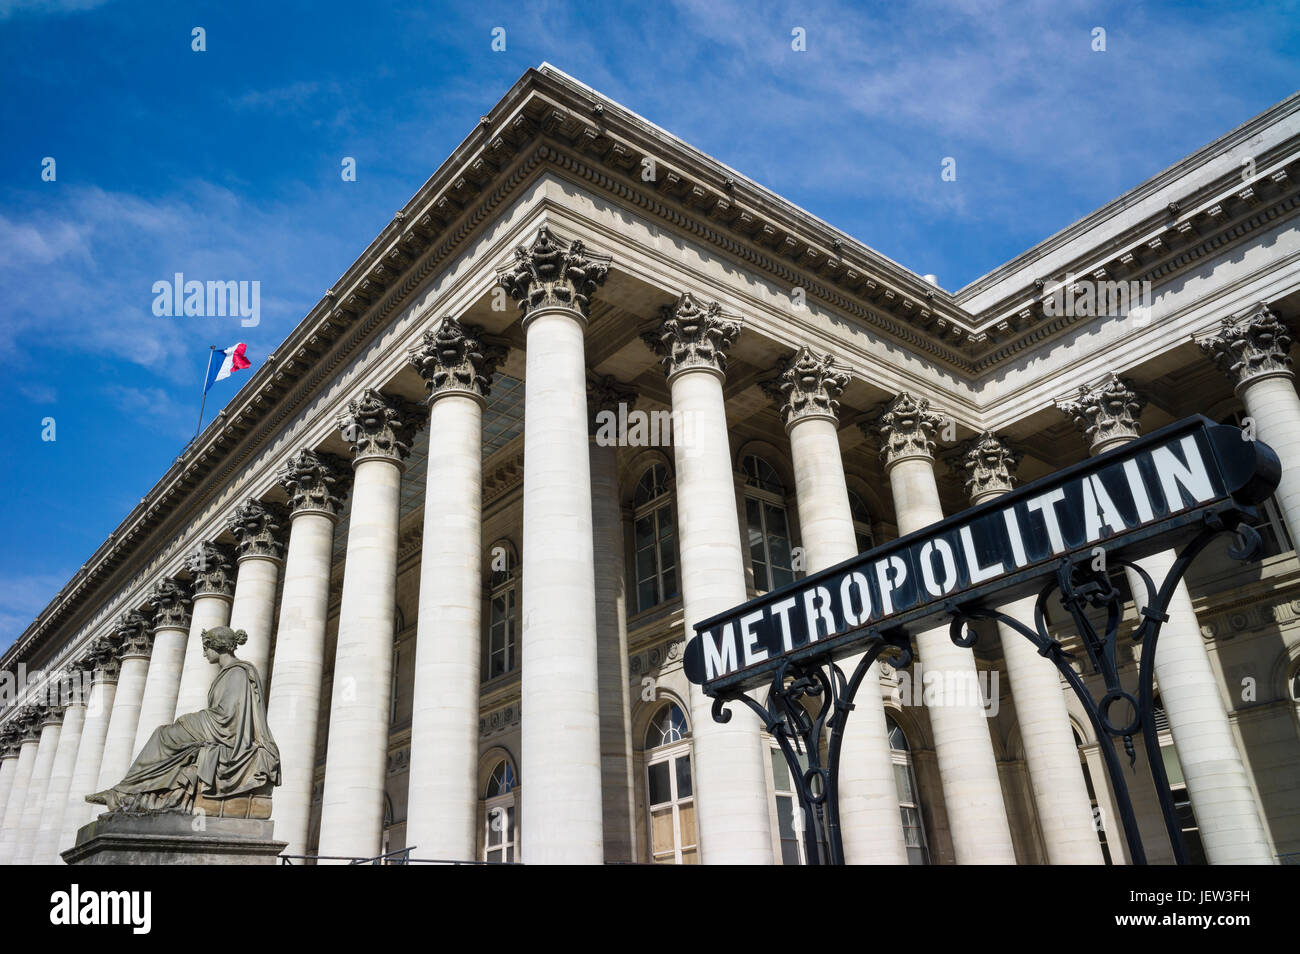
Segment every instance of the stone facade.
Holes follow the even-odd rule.
[[[361,858],[409,848],[415,858],[541,862],[802,862],[789,778],[761,724],[743,710],[723,727],[682,673],[682,646],[696,620],[1193,413],[1240,424],[1280,453],[1284,480],[1257,520],[1266,554],[1247,566],[1208,550],[1189,574],[1171,641],[1197,678],[1168,671],[1161,686],[1162,736],[1196,858],[1264,863],[1300,857],[1300,567],[1291,541],[1300,530],[1300,409],[1289,352],[1300,290],[1300,94],[956,293],[941,290],[550,67],[530,72],[487,116],[450,165],[427,183],[0,660],[3,669],[31,674],[28,693],[0,712],[0,862],[54,863],[93,815],[79,798],[117,778],[156,724],[201,706],[212,674],[196,646],[202,629],[225,624],[249,631],[248,655],[263,672],[285,776],[272,819],[287,854]],[[970,673],[988,688],[983,707],[930,705],[909,684],[918,673],[881,666],[859,695],[845,795],[845,844],[851,860],[899,863],[1128,862],[1091,724],[1052,670],[1006,628],[965,650],[938,631],[912,634],[926,671]],[[1149,310],[1045,308],[1063,289],[1145,282]],[[1150,861],[1169,861],[1154,793],[1140,765],[1131,782]],[[51,703],[44,688],[65,673],[84,673],[88,697]],[[619,437],[610,445],[591,424],[595,411],[612,411]],[[1257,180],[1243,190],[1239,158],[1254,158]],[[1049,610],[1049,622],[1069,646],[1068,616]],[[1140,647],[1121,662],[1132,680]]]

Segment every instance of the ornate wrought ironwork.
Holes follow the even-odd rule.
[[[1154,713],[1154,664],[1161,627],[1168,619],[1168,605],[1191,563],[1215,539],[1225,533],[1235,534],[1238,544],[1227,551],[1232,560],[1254,560],[1262,545],[1258,532],[1246,522],[1254,516],[1250,507],[1206,511],[1203,528],[1181,549],[1159,586],[1139,563],[1114,557],[1103,566],[1129,568],[1142,583],[1147,597],[1129,639],[1142,645],[1138,668],[1138,693],[1136,697],[1121,682],[1117,657],[1124,600],[1103,569],[1096,567],[1093,556],[1086,552],[1060,560],[1055,577],[1047,583],[1037,597],[1032,625],[996,610],[968,603],[946,605],[951,616],[950,635],[955,644],[971,648],[980,637],[967,623],[978,620],[998,620],[1030,640],[1044,658],[1050,659],[1077,697],[1093,727],[1113,790],[1132,863],[1146,864],[1146,856],[1115,740],[1121,740],[1131,768],[1137,760],[1133,737],[1140,733],[1176,864],[1187,864],[1187,852],[1161,752]],[[1094,673],[1100,676],[1106,691],[1095,699],[1070,662],[1074,658],[1049,631],[1045,609],[1054,592],[1069,613]],[[1088,610],[1105,612],[1105,623],[1099,627],[1088,615]],[[1123,718],[1115,711],[1118,704],[1124,706]]]
[[[1116,741],[1121,740],[1131,768],[1137,759],[1134,738],[1140,733],[1176,863],[1187,864],[1187,853],[1161,753],[1154,715],[1154,662],[1161,625],[1168,621],[1168,605],[1191,563],[1215,539],[1227,532],[1235,535],[1238,543],[1227,552],[1236,561],[1254,560],[1261,544],[1258,532],[1246,522],[1255,516],[1252,507],[1222,507],[1204,512],[1202,528],[1184,546],[1159,584],[1136,562],[1112,556],[1106,565],[1131,569],[1144,586],[1147,597],[1129,639],[1142,645],[1136,698],[1121,682],[1117,654],[1125,600],[1102,569],[1094,569],[1094,555],[1085,551],[1059,560],[1055,575],[1038,593],[1032,625],[980,604],[981,590],[972,591],[968,600],[945,603],[953,643],[971,648],[979,635],[968,623],[985,619],[1003,622],[1032,642],[1041,654],[1052,662],[1079,699],[1093,726],[1113,789],[1132,863],[1147,863]],[[711,716],[721,724],[731,720],[730,703],[741,702],[751,709],[778,743],[790,769],[804,819],[803,836],[808,864],[843,864],[845,860],[839,820],[838,784],[842,736],[858,690],[869,667],[887,651],[895,668],[907,668],[913,659],[909,638],[900,627],[884,631],[869,627],[867,647],[848,677],[830,655],[799,661],[787,659],[772,673],[764,703],[739,689],[715,696]],[[1094,672],[1100,676],[1106,691],[1096,700],[1070,662],[1076,657],[1049,633],[1045,607],[1055,593],[1070,615]],[[1105,623],[1098,627],[1087,613],[1105,611]],[[1116,708],[1121,704],[1127,709],[1122,718]],[[825,758],[820,745],[827,740]]]
[[[843,733],[856,695],[867,672],[880,655],[889,651],[891,665],[905,669],[913,660],[909,637],[899,628],[883,632],[873,626],[867,630],[868,644],[849,677],[830,656],[803,662],[785,659],[770,680],[765,704],[740,691],[715,696],[711,716],[719,723],[729,722],[733,713],[726,708],[731,702],[742,702],[755,712],[778,743],[790,770],[803,814],[803,836],[808,864],[845,864],[839,817],[838,780]],[[821,745],[824,738],[828,742],[824,763]],[[803,704],[806,699],[815,704],[815,710]]]

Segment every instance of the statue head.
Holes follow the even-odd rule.
[[[248,637],[244,630],[234,630],[226,626],[218,626],[202,631],[202,645],[206,655],[209,651],[215,655],[228,654],[233,655],[236,648],[246,642]]]

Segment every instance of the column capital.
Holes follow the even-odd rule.
[[[589,315],[590,297],[607,278],[611,257],[588,251],[580,239],[567,244],[555,236],[547,226],[542,226],[530,246],[519,246],[514,250],[514,263],[498,271],[498,284],[519,303],[526,324],[531,313],[547,308],[558,308],[573,312],[584,322]]]
[[[986,499],[1011,491],[1016,483],[1014,472],[1020,457],[1005,441],[986,430],[973,439],[961,444],[953,462],[965,472],[964,487],[973,505],[982,502]]]
[[[601,375],[589,371],[586,383],[586,395],[588,410],[588,421],[589,433],[594,435],[598,429],[597,416],[602,412],[611,412],[617,415],[620,405],[626,405],[630,411],[639,396],[637,387],[618,381],[613,375]]]
[[[684,292],[674,304],[662,307],[660,321],[657,326],[642,333],[641,338],[650,349],[659,355],[668,380],[687,370],[704,369],[724,378],[726,369],[726,355],[742,328],[742,320],[736,316],[725,315],[716,301],[701,305],[690,292]]]
[[[163,628],[188,630],[190,625],[192,599],[186,586],[174,577],[163,577],[155,583],[147,598],[147,602],[153,614],[154,630]]]
[[[1137,394],[1129,381],[1112,372],[1097,385],[1080,386],[1076,400],[1056,400],[1056,407],[1074,422],[1090,443],[1090,453],[1096,454],[1138,437],[1140,432],[1140,414],[1147,401]]]
[[[891,400],[881,405],[860,424],[867,438],[879,444],[881,458],[887,470],[903,460],[919,458],[933,462],[935,446],[934,435],[944,422],[946,417],[933,409],[928,399],[915,397],[908,392],[900,392]]]
[[[22,740],[20,727],[16,720],[9,720],[0,730],[0,760],[18,757]]]
[[[489,334],[479,325],[463,324],[451,315],[440,320],[436,328],[424,332],[420,345],[408,352],[408,360],[425,381],[429,405],[444,395],[455,394],[468,395],[484,405],[489,394],[492,380],[499,366],[506,358],[508,351],[503,338]]]
[[[201,543],[185,560],[185,567],[193,578],[193,596],[218,596],[232,598],[234,585],[233,556],[231,549],[227,546],[205,541]]]
[[[41,717],[39,723],[41,728],[52,725],[61,725],[66,708],[61,699],[58,704],[46,704],[39,707],[42,711]]]
[[[775,376],[760,383],[762,389],[778,406],[783,424],[788,432],[800,420],[819,418],[838,423],[839,407],[838,398],[852,379],[846,370],[836,367],[831,354],[819,355],[804,345],[794,356],[782,359],[777,366]]]
[[[310,512],[319,513],[336,519],[342,510],[342,501],[350,482],[351,471],[347,461],[336,455],[308,448],[300,451],[284,464],[276,478],[288,494],[291,517]]]
[[[78,663],[91,669],[103,682],[116,683],[119,675],[121,662],[117,650],[117,641],[110,635],[104,635],[93,638]]]
[[[285,508],[278,504],[266,502],[253,498],[248,498],[239,505],[228,519],[226,528],[236,537],[238,561],[251,558],[283,559],[287,514]]]
[[[398,396],[387,395],[376,389],[367,388],[356,398],[349,401],[345,412],[338,420],[338,425],[354,456],[353,466],[372,459],[388,460],[402,466],[409,455],[412,439],[425,415],[417,405]]]
[[[46,707],[41,705],[29,705],[21,706],[16,716],[20,739],[20,743],[39,742],[41,726],[45,716]]]
[[[127,610],[120,614],[114,625],[113,636],[117,644],[117,654],[120,659],[141,656],[147,658],[151,653],[153,634],[149,621],[145,615],[137,610]]]
[[[1240,389],[1252,381],[1260,378],[1279,375],[1292,376],[1292,360],[1288,353],[1292,340],[1287,325],[1271,310],[1266,302],[1260,302],[1249,311],[1239,316],[1224,319],[1217,333],[1198,340],[1198,345],[1230,380],[1236,389]]]

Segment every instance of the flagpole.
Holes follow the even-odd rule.
[[[204,411],[208,386],[208,376],[210,373],[211,362],[215,353],[215,346],[210,346],[209,362],[208,362],[203,381],[203,388],[200,412],[194,439],[198,437],[200,432]]]

